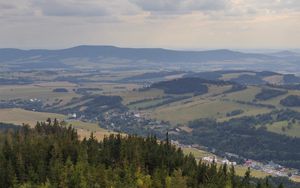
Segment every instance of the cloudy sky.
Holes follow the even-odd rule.
[[[0,47],[33,48],[63,48],[83,44],[100,45],[104,44],[131,47],[158,47],[182,49],[225,48],[300,48],[300,0],[8,0],[0,0]]]

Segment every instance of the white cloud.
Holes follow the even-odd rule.
[[[128,0],[131,2],[135,4],[145,11],[148,11],[152,13],[160,13],[177,14],[188,13],[194,11],[204,11],[202,12],[220,10],[224,9],[230,5],[230,0],[154,0]]]
[[[109,44],[129,46],[187,47],[223,46],[256,46],[266,45],[273,46],[300,46],[300,26],[299,22],[300,14],[300,0],[8,0],[0,0],[0,43],[1,47],[35,46],[49,47],[69,46],[80,44]]]
[[[48,16],[74,16],[79,17],[84,16],[82,17],[88,16],[86,17],[95,16],[104,16],[108,14],[107,10],[100,4],[95,2],[84,1],[72,0],[33,0],[32,2],[32,6],[38,8],[36,9],[40,10],[43,15]]]

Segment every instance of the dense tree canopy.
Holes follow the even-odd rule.
[[[195,187],[243,187],[248,188],[257,186],[250,179],[250,170],[246,173],[244,178],[237,177],[233,167],[222,166],[218,167],[214,164],[197,163],[195,159],[192,155],[185,156],[181,149],[171,145],[167,136],[166,141],[159,141],[153,136],[145,138],[133,136],[110,135],[99,142],[95,138],[92,133],[89,139],[80,140],[75,130],[71,127],[63,127],[55,119],[52,123],[50,119],[44,123],[38,123],[34,129],[24,126],[14,131],[7,131],[1,135],[0,156],[0,187],[131,187],[170,187],[174,188]],[[260,187],[266,187],[266,184],[259,184]]]

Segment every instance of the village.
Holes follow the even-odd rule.
[[[212,163],[222,164],[224,165],[225,164],[229,166],[233,166],[240,165],[240,166],[263,172],[271,176],[278,177],[287,177],[291,179],[300,179],[300,174],[298,170],[296,169],[287,168],[281,165],[277,164],[272,161],[269,161],[265,163],[260,162],[250,159],[243,158],[244,163],[239,163],[235,161],[226,159],[234,157],[237,158],[241,158],[241,157],[235,154],[229,153],[228,152],[224,153],[225,158],[207,152],[207,155],[200,158],[197,160],[211,164]],[[172,140],[171,143],[176,146],[182,148],[190,148],[195,149],[201,151],[207,148],[197,144],[189,145],[182,144],[178,141]]]
[[[169,131],[170,134],[180,134],[181,129],[172,127],[169,122],[147,118],[143,112],[139,111],[118,111],[114,110],[112,111],[108,111],[91,119],[87,119],[85,115],[79,112],[73,112],[68,114],[68,120],[79,120],[87,122],[99,122],[100,126],[106,129],[111,130],[118,132],[125,132],[129,133],[145,135],[149,134],[149,132],[158,135],[162,132]],[[272,176],[281,177],[286,177],[300,179],[300,175],[298,170],[294,169],[287,168],[283,166],[270,161],[263,163],[252,159],[248,159],[232,153],[227,152],[221,153],[213,148],[208,149],[207,147],[196,144],[187,145],[181,143],[177,140],[172,140],[172,144],[178,147],[183,148],[191,148],[204,151],[209,151],[210,155],[205,156],[197,160],[209,163],[226,164],[230,166],[233,165],[233,166],[240,165],[255,170],[263,172]],[[27,101],[10,101],[6,103],[2,101],[2,106],[9,107],[17,107],[21,106],[34,111],[42,107],[41,100],[34,98]],[[165,135],[159,135],[162,137]]]
[[[213,148],[209,150],[210,155],[205,156],[198,160],[209,163],[226,164],[230,166],[233,165],[233,166],[240,165],[255,170],[263,172],[270,175],[270,176],[295,178],[299,179],[300,177],[299,171],[296,169],[287,168],[272,161],[265,162],[261,162],[239,156],[239,155],[227,152],[223,153],[220,156],[220,151],[215,151],[217,150]],[[104,117],[104,121],[101,127],[105,127],[107,129],[123,131],[134,131],[138,127],[143,127],[152,130],[158,130],[154,133],[164,130],[168,130],[171,134],[178,133],[183,130],[176,128],[171,128],[170,123],[165,121],[153,120],[145,118],[145,115],[138,111],[128,111],[124,113],[113,112],[109,112],[105,113]],[[176,146],[182,148],[190,148],[207,151],[208,149],[207,147],[196,144],[187,145],[181,143],[177,140],[171,140],[171,143]],[[120,126],[120,125],[125,123],[127,125]],[[218,155],[213,154],[217,153]],[[236,159],[236,161],[233,160]]]

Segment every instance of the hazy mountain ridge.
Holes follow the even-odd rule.
[[[132,59],[139,60],[144,59],[162,61],[182,61],[186,60],[193,61],[225,60],[240,58],[272,58],[272,56],[262,54],[252,53],[245,53],[223,49],[212,50],[202,51],[185,51],[171,50],[159,48],[123,48],[112,46],[83,46],[85,45],[71,48],[58,50],[45,50],[41,49],[33,50],[24,50],[9,48],[0,49],[0,61],[6,60],[10,60],[18,58],[27,58],[35,56],[52,57],[60,58],[81,57],[88,57],[90,58],[102,56],[103,57],[115,57]]]
[[[141,61],[141,60],[153,62],[200,62],[221,61],[236,60],[249,59],[270,60],[278,58],[269,55],[253,53],[245,53],[223,49],[218,50],[198,51],[186,51],[170,50],[159,48],[122,48],[111,46],[78,46],[72,48],[57,50],[45,50],[41,49],[31,50],[23,50],[10,48],[4,49],[0,49],[0,62],[3,64],[7,63],[16,62],[21,63],[20,61],[26,62],[30,61],[34,61],[36,63],[41,63],[50,62],[55,63],[60,62],[62,65],[64,59],[73,58],[86,58],[90,61],[97,62],[102,58],[112,58],[125,59],[131,61]]]

